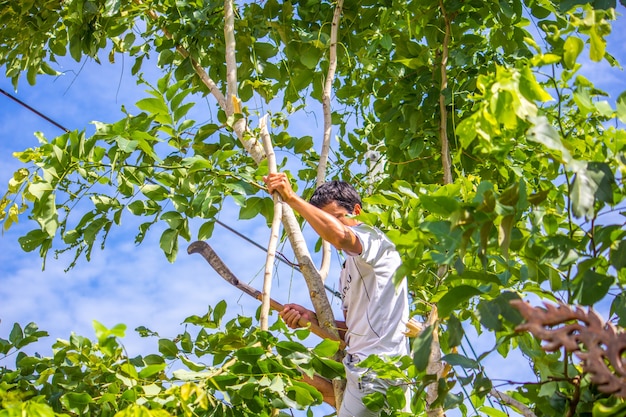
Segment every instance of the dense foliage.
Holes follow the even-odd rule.
[[[538,416],[619,415],[624,402],[595,390],[570,354],[546,354],[534,338],[514,331],[522,316],[507,303],[516,297],[586,306],[609,305],[613,323],[626,326],[626,222],[624,212],[626,157],[626,93],[601,91],[580,67],[604,60],[619,66],[605,40],[620,5],[611,0],[403,1],[364,1],[344,4],[339,27],[332,121],[338,137],[327,175],[351,181],[366,194],[364,219],[383,228],[400,249],[413,298],[413,314],[426,317],[434,304],[438,307],[441,349],[452,369],[439,380],[437,405],[469,414],[503,415],[488,403],[495,387],[481,361],[488,355],[508,356],[514,351],[529,359],[537,381],[509,381],[508,394]],[[320,157],[314,138],[294,136],[289,119],[321,98],[329,64],[330,33],[335,3],[273,0],[238,5],[235,23],[237,92],[243,106],[238,112],[214,90],[226,90],[228,76],[224,58],[230,47],[225,34],[224,3],[215,1],[1,0],[0,5],[0,62],[16,86],[23,72],[32,85],[43,74],[54,75],[56,58],[68,54],[76,60],[133,57],[137,79],[155,59],[164,76],[149,86],[151,95],[135,103],[139,111],[113,123],[99,122],[92,137],[76,130],[55,138],[40,137],[41,146],[17,154],[24,166],[16,172],[0,205],[6,228],[26,215],[38,225],[19,241],[26,251],[69,251],[89,259],[93,246],[104,245],[108,231],[128,215],[145,217],[135,241],[155,238],[149,231],[157,223],[168,224],[159,241],[167,258],[174,262],[180,240],[207,239],[225,199],[231,197],[241,206],[240,219],[264,215],[270,222],[273,203],[260,189],[268,165],[256,162],[241,144],[259,134],[257,127],[240,134],[235,125],[242,120],[251,125],[266,111],[271,114],[273,145],[294,155],[288,160],[292,175],[309,193]],[[186,319],[199,328],[174,340],[158,339],[159,354],[129,359],[117,339],[124,331],[96,326],[97,342],[78,336],[56,343],[54,358],[17,354],[16,369],[0,368],[0,415],[36,414],[143,415],[270,415],[275,409],[304,408],[320,402],[320,396],[300,381],[297,367],[332,377],[342,372],[329,358],[338,348],[328,341],[308,350],[296,340],[280,341],[244,317],[218,328],[223,304],[206,316]],[[414,386],[414,413],[425,412],[423,389],[437,377],[425,375],[434,328],[429,328],[413,342],[413,356],[396,367],[371,358],[371,365],[387,376],[404,375]],[[477,359],[458,353],[469,329],[495,335],[495,347]],[[44,335],[32,323],[23,329],[17,324],[7,339],[0,339],[0,354],[9,354]],[[361,168],[373,151],[383,171],[374,177]],[[188,116],[197,110],[212,115],[209,123],[199,124]],[[167,372],[175,359],[189,371]],[[190,219],[205,219],[197,231],[190,228]],[[390,392],[389,403],[392,410],[400,401]],[[290,334],[278,323],[271,331]],[[371,406],[380,407],[382,399],[374,397]]]

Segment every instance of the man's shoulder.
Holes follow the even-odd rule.
[[[385,233],[377,227],[364,223],[358,223],[360,224],[351,227],[354,232],[358,234],[365,234],[370,236],[370,238],[376,238],[380,239],[389,240]]]

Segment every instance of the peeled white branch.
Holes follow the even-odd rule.
[[[427,417],[441,417],[445,415],[441,407],[430,408],[430,405],[438,398],[438,379],[443,376],[444,367],[441,359],[441,355],[438,331],[438,323],[439,319],[437,306],[433,305],[429,316],[427,320],[426,326],[431,326],[433,329],[433,338],[429,360],[426,371],[430,375],[437,375],[437,380],[427,387],[427,397],[426,401],[427,407]]]
[[[506,394],[495,389],[490,390],[490,394],[503,404],[510,406],[516,409],[522,416],[527,417],[536,417],[532,410],[522,403],[518,401]]]
[[[266,330],[269,328],[268,323],[270,309],[272,278],[272,272],[274,265],[277,243],[279,239],[280,224],[282,219],[282,201],[279,193],[276,192],[272,195],[274,203],[274,211],[267,251],[262,296],[262,303],[260,317],[260,325],[262,330]],[[277,172],[276,160],[270,135],[267,126],[267,114],[261,118],[259,126],[261,137],[265,152],[267,156],[269,172],[273,174]]]
[[[317,170],[317,174],[316,183],[318,187],[325,182],[326,170],[330,146],[332,127],[331,93],[337,65],[337,48],[339,21],[342,13],[343,0],[338,0],[335,9],[332,22],[331,29],[329,51],[329,66],[327,74],[322,98],[324,121],[324,131],[322,147],[320,154],[320,161]],[[329,274],[331,259],[331,248],[329,242],[323,241],[322,250],[322,260],[320,268],[320,274],[324,282]]]

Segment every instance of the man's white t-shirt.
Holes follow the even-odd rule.
[[[348,353],[356,356],[362,360],[371,354],[382,356],[408,355],[407,337],[403,334],[409,317],[407,284],[405,278],[396,286],[394,282],[394,274],[402,263],[393,243],[380,230],[368,225],[360,224],[351,228],[362,244],[362,254],[346,253],[347,257],[340,276],[340,290],[342,294],[342,306],[348,331],[345,337]]]

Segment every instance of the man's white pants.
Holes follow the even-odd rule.
[[[353,355],[347,354],[343,361],[346,373],[346,378],[347,382],[342,403],[337,417],[378,417],[381,411],[373,411],[367,408],[363,403],[363,397],[374,392],[379,392],[385,395],[387,390],[390,386],[394,385],[394,381],[384,380],[378,379],[373,371],[366,368],[356,366],[360,360]],[[401,411],[410,412],[410,393],[407,385],[404,385],[406,407]]]

